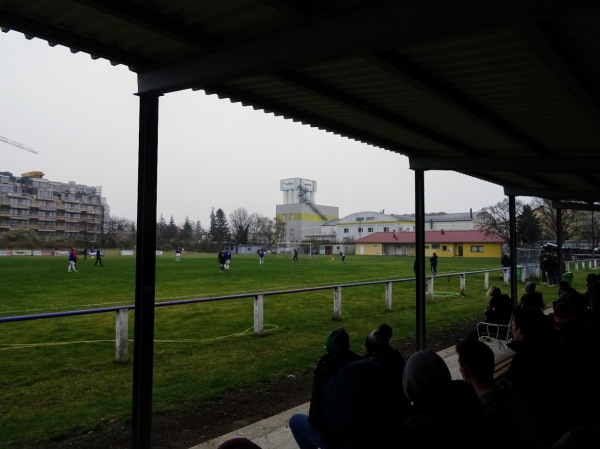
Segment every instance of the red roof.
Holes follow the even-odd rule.
[[[446,231],[425,231],[425,243],[503,243],[506,241],[501,237],[493,234],[489,234],[482,230],[450,230]],[[360,239],[355,240],[355,243],[415,243],[416,239],[416,232],[376,232]]]

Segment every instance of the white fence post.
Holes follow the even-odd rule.
[[[433,299],[434,295],[434,278],[432,275],[429,279],[428,286],[428,299]]]
[[[115,331],[115,362],[128,362],[128,309],[120,309],[116,312]]]
[[[486,290],[489,289],[489,275],[490,275],[489,271],[486,271],[484,274],[484,287]]]
[[[466,275],[465,273],[461,273],[460,276],[460,294],[464,296],[465,295],[466,285]]]
[[[392,309],[392,282],[388,282],[386,285],[385,292],[385,307],[387,311],[391,311]]]
[[[334,288],[333,309],[333,319],[336,320],[341,320],[341,318],[342,290],[341,286],[339,286]]]
[[[254,335],[262,335],[264,331],[264,294],[256,294],[254,300]]]

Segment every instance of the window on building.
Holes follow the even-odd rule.
[[[369,233],[370,233],[374,232],[374,228],[372,227],[368,227],[370,228],[367,228]]]
[[[389,227],[384,227],[383,230],[383,232],[389,232]]]
[[[363,228],[361,227],[358,228],[358,233],[362,233],[363,232]]]
[[[344,228],[343,231],[344,235],[345,234],[351,233],[350,232],[349,228]]]
[[[476,253],[482,253],[484,250],[482,245],[471,245],[470,250],[471,252]]]

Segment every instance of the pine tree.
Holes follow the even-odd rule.
[[[228,243],[230,239],[230,231],[226,216],[223,210],[220,207],[215,213],[211,210],[211,222],[209,230],[209,233],[211,241],[219,244]]]

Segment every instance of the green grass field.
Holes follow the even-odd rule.
[[[312,368],[323,351],[325,335],[341,325],[349,332],[353,350],[361,351],[365,335],[384,321],[394,328],[393,341],[415,341],[415,281],[393,284],[393,311],[385,310],[384,284],[344,288],[342,295],[342,322],[333,321],[333,290],[266,296],[264,303],[265,333],[260,336],[253,335],[253,298],[245,298],[156,308],[153,407],[155,413],[185,406],[190,402],[214,397],[237,387],[284,376]],[[131,405],[134,311],[129,312],[129,363],[115,363],[115,314],[111,313],[0,323],[0,444],[2,448],[39,447],[41,442],[95,429],[112,420],[128,422],[131,416]],[[338,257],[314,256],[294,263],[290,256],[267,255],[262,266],[256,256],[234,254],[230,273],[220,274],[215,255],[184,253],[181,262],[175,263],[174,254],[157,256],[156,303],[169,301],[413,277],[413,258],[349,256],[345,266]],[[78,261],[78,273],[67,273],[67,257],[0,257],[0,317],[41,314],[108,307],[134,305],[135,258],[107,252],[103,267],[94,267],[94,260]],[[482,317],[486,302],[483,274],[467,275],[466,295],[459,295],[459,276],[440,277],[435,280],[435,297],[426,303],[427,331]],[[476,270],[500,268],[497,259],[439,259],[438,275]],[[585,289],[585,270],[574,273],[573,286],[581,291]],[[556,298],[556,288],[540,286],[548,305]],[[490,275],[490,281],[507,291],[497,272]],[[519,296],[524,286],[519,281]]]

